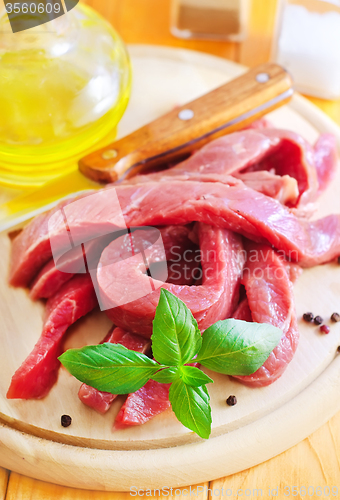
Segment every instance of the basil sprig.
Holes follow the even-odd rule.
[[[282,334],[281,330],[271,325],[252,323],[231,319],[219,321],[207,329],[202,336],[191,312],[182,301],[165,289],[162,289],[153,324],[152,345],[154,360],[143,354],[128,349],[118,344],[104,344],[69,350],[59,357],[62,364],[79,380],[101,391],[117,394],[126,394],[137,391],[150,379],[162,383],[170,384],[169,398],[173,411],[180,422],[206,440],[211,434],[211,415],[210,398],[206,385],[214,381],[193,364],[198,363],[213,371],[228,375],[250,375],[260,368],[280,341]]]

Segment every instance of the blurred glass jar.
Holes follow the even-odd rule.
[[[108,23],[89,7],[79,4],[73,10],[47,23],[25,31],[12,33],[6,11],[2,12],[0,19],[0,105],[1,112],[0,129],[0,184],[27,186],[39,185],[61,174],[72,170],[81,156],[114,138],[116,127],[126,108],[130,94],[131,78],[130,64],[127,52],[121,39]]]
[[[172,0],[171,33],[175,36],[181,38],[199,38],[221,40],[227,40],[239,42],[245,39],[247,34],[247,25],[249,13],[249,0]]]
[[[340,99],[340,0],[280,0],[277,17],[275,41],[273,48],[272,58],[290,72],[294,80],[295,88],[302,93],[328,99]]]

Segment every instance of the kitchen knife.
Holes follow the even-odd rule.
[[[292,80],[288,73],[281,67],[275,64],[267,63],[252,69],[243,75],[183,106],[179,107],[121,139],[82,158],[79,162],[79,170],[83,175],[76,171],[63,175],[35,190],[3,204],[0,208],[0,230],[8,229],[50,208],[60,199],[72,193],[102,187],[100,183],[115,182],[134,175],[152,167],[179,160],[217,137],[242,129],[257,119],[288,102],[293,95]]]

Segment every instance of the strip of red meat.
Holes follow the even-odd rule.
[[[145,423],[155,416],[163,412],[171,407],[169,399],[169,389],[171,384],[163,384],[150,380],[140,389],[137,392],[130,394],[116,417],[114,427],[116,429],[122,429],[129,426],[140,425]]]
[[[204,330],[217,321],[229,317],[238,303],[240,280],[245,258],[241,238],[232,232],[199,223],[198,233],[200,244],[203,281],[201,286],[175,285],[154,280],[145,273],[145,264],[141,254],[134,255],[132,250],[127,258],[121,252],[121,247],[126,248],[118,238],[103,251],[98,268],[97,277],[100,293],[101,303],[105,305],[107,315],[116,325],[147,337],[151,337],[152,329],[152,324],[159,299],[160,287],[165,288],[185,302],[196,319],[200,329]],[[145,256],[149,264],[158,260],[158,246],[145,251]],[[140,292],[138,296],[133,294]]]
[[[181,173],[169,176],[171,170],[156,174],[141,175],[123,183],[127,185],[148,183],[156,181],[159,183],[169,182],[169,179],[179,181],[216,182],[228,185],[240,186],[244,185],[274,199],[278,200],[281,204],[288,205],[295,205],[299,197],[299,191],[296,179],[287,175],[283,176],[275,175],[274,173],[263,170],[263,171],[236,173],[232,176],[228,174],[199,172]],[[300,209],[295,211],[297,215],[304,214],[306,213]]]
[[[78,246],[69,251],[58,260],[57,266],[53,258],[46,264],[32,283],[31,288],[30,297],[34,300],[42,298],[50,298],[59,290],[61,286],[72,278],[75,274],[79,273],[86,274],[87,269],[96,269],[99,259],[103,250],[113,240],[113,235],[110,234],[87,242],[85,246]]]
[[[25,287],[29,285],[33,279],[46,263],[50,260],[52,256],[49,238],[46,238],[49,232],[49,222],[52,215],[58,213],[62,207],[74,202],[79,196],[74,196],[60,202],[56,207],[42,214],[35,217],[13,241],[11,267],[10,276],[11,274],[10,283],[14,286],[18,286]],[[24,252],[28,259],[24,264],[21,260],[21,256]],[[89,192],[80,196],[87,196],[92,192]]]
[[[315,163],[317,174],[319,186],[319,193],[323,192],[328,186],[333,179],[336,172],[338,155],[337,154],[337,147],[336,140],[334,136],[330,134],[322,134],[319,138],[315,145]]]
[[[297,347],[299,339],[292,286],[284,263],[274,250],[267,246],[250,244],[248,248],[248,256],[242,281],[246,289],[247,298],[243,301],[234,315],[238,319],[249,320],[249,309],[253,321],[257,323],[267,323],[282,329],[283,335],[279,344],[273,351],[263,366],[252,375],[236,377],[246,384],[252,386],[265,386],[272,383],[281,376],[292,359]]]
[[[254,241],[266,241],[277,249],[285,253],[288,259],[298,262],[302,267],[310,267],[331,261],[340,255],[340,215],[333,215],[311,222],[299,219],[289,210],[276,201],[244,186],[223,185],[219,183],[181,182],[173,181],[166,183],[152,183],[134,186],[122,186],[104,189],[81,200],[87,207],[85,214],[81,203],[76,206],[66,206],[64,210],[73,239],[78,245],[86,234],[89,239],[93,233],[116,231],[119,226],[122,214],[128,227],[139,226],[156,226],[173,224],[184,225],[194,220],[240,233]],[[58,239],[65,231],[63,217],[58,217],[58,221],[54,221],[55,213],[51,218],[51,233],[39,231],[39,239],[35,239],[37,220],[29,224],[13,243],[12,263],[10,277],[11,284],[24,284],[32,268],[32,276],[41,263],[51,258],[50,238],[62,247],[63,238]],[[113,192],[118,195],[122,212],[118,214],[110,202]],[[91,206],[96,206],[96,213],[100,211],[101,217],[91,216]]]
[[[120,328],[113,327],[112,329],[101,343],[106,343],[119,344],[124,346],[128,349],[143,353],[147,353],[151,346],[150,341],[148,341],[144,338],[130,333]],[[86,405],[103,414],[107,412],[110,408],[112,403],[117,396],[107,392],[103,392],[85,384],[82,384],[79,390],[78,395],[79,399]]]
[[[237,173],[237,178],[241,180],[246,186],[265,195],[277,200],[282,204],[292,206],[296,205],[299,197],[299,191],[296,179],[293,178],[288,175],[280,176],[267,171],[257,171],[253,172]]]
[[[44,398],[57,380],[60,363],[57,358],[62,353],[62,340],[68,328],[80,318],[95,308],[98,303],[91,279],[89,275],[80,275],[74,277],[60,289],[58,293],[47,301],[46,312],[46,319],[42,333],[33,350],[12,377],[11,383],[7,393],[7,398],[12,399],[20,398],[25,399]]]
[[[248,299],[244,298],[240,303],[237,308],[235,312],[233,314],[233,318],[239,320],[250,322],[253,322],[251,312],[249,306]]]
[[[33,282],[31,288],[30,295],[31,299],[36,300],[43,298],[48,298],[54,295],[61,286],[67,282],[73,277],[75,273],[68,273],[60,271],[57,269],[53,259],[45,265]]]
[[[293,197],[291,188],[286,181],[282,181],[281,190],[281,198],[292,202],[290,206],[301,207],[316,199],[318,184],[315,166],[314,149],[300,136],[290,131],[274,129],[256,129],[243,131],[225,136],[209,143],[185,161],[168,170],[150,175],[139,176],[125,182],[137,184],[142,182],[157,181],[163,178],[176,176],[180,174],[192,180],[216,180],[221,182],[223,177],[228,175],[241,176],[242,180],[250,187],[257,189],[265,194],[271,193],[274,197],[277,190],[280,176],[288,176],[298,182],[294,185],[297,190],[297,196]],[[260,182],[255,184],[253,177],[244,175],[244,173],[267,171],[266,185]],[[283,193],[288,189],[287,194]],[[336,166],[336,156],[334,162]]]

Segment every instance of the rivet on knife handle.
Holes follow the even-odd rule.
[[[104,148],[92,153],[80,160],[79,168],[82,173],[93,180],[101,182],[113,182],[124,177],[134,175],[147,168],[178,159],[218,137],[241,129],[271,111],[288,102],[293,95],[292,82],[290,75],[279,65],[268,63],[252,69],[245,74],[201,97],[183,106],[172,111],[121,139]]]

